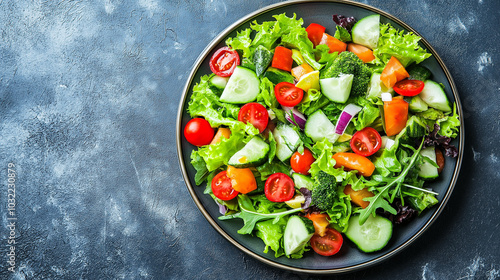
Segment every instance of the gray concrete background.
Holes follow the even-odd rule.
[[[197,209],[186,188],[177,162],[175,138],[176,113],[182,90],[195,59],[214,37],[233,22],[255,10],[279,1],[227,1],[223,0],[171,1],[142,0],[134,1],[59,1],[0,1],[0,213],[2,217],[0,232],[0,279],[311,279],[315,277],[290,273],[264,265],[242,253],[217,233]],[[375,6],[403,20],[422,34],[438,52],[454,77],[463,105],[467,135],[462,172],[452,197],[437,222],[407,249],[383,264],[351,274],[330,277],[336,279],[500,279],[499,157],[498,144],[500,108],[499,42],[500,2],[492,0],[430,1],[367,0],[362,2]],[[16,268],[14,273],[8,271],[9,214],[7,204],[9,162],[16,173]]]

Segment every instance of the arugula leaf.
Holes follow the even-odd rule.
[[[364,222],[368,219],[371,213],[374,217],[376,214],[376,209],[381,208],[390,213],[396,215],[397,211],[391,206],[385,198],[387,197],[390,189],[395,186],[400,188],[406,176],[415,163],[417,158],[418,157],[423,146],[423,139],[418,149],[414,151],[414,153],[401,173],[396,177],[388,179],[389,183],[385,186],[380,189],[380,190],[375,196],[371,197],[364,198],[364,200],[370,202],[368,206],[360,211],[360,217],[359,222],[361,226]]]
[[[221,216],[217,219],[222,220],[228,220],[236,218],[243,219],[244,225],[241,229],[237,231],[240,234],[251,234],[254,228],[256,223],[263,220],[268,220],[273,219],[273,224],[278,223],[281,218],[288,215],[301,211],[303,209],[298,208],[282,212],[278,212],[266,214],[256,212],[253,206],[252,202],[248,196],[240,194],[237,199],[241,212],[231,215]]]

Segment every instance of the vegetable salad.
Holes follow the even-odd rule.
[[[381,22],[378,14],[359,19],[342,15],[333,15],[333,21],[325,27],[315,22],[305,26],[302,19],[281,14],[274,16],[275,20],[261,23],[255,22],[226,41],[226,46],[216,51],[210,59],[211,74],[204,75],[194,88],[187,108],[192,119],[184,126],[184,136],[189,143],[198,147],[191,153],[191,163],[196,170],[195,181],[197,185],[206,185],[205,194],[212,196],[219,207],[222,221],[241,219],[244,225],[237,233],[253,235],[263,241],[266,253],[271,249],[276,257],[300,258],[311,249],[322,256],[331,256],[340,251],[345,237],[363,252],[374,252],[384,248],[399,224],[410,222],[422,212],[438,203],[437,193],[427,187],[428,182],[439,177],[447,157],[457,156],[457,149],[449,142],[458,135],[460,122],[455,105],[449,102],[442,85],[433,81],[431,71],[419,64],[432,55],[418,44],[420,37]]]

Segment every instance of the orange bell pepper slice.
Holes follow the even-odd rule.
[[[353,153],[345,152],[340,153],[333,154],[333,158],[336,162],[335,168],[339,168],[343,166],[345,168],[352,170],[357,170],[361,175],[366,176],[371,176],[375,169],[375,165],[367,158],[363,156]]]
[[[391,58],[386,65],[380,77],[380,79],[384,84],[387,88],[391,88],[398,82],[410,76],[404,67],[399,61],[396,57],[392,57]]]
[[[358,44],[350,43],[347,46],[347,51],[353,52],[355,54],[365,63],[371,62],[371,61],[375,59],[375,57],[372,50],[364,46]]]
[[[351,199],[352,202],[357,205],[363,207],[361,208],[366,208],[369,204],[369,202],[362,199],[374,196],[374,194],[366,189],[366,188],[363,189],[358,191],[354,191],[351,187],[351,185],[346,185],[344,189],[344,194],[349,195]]]
[[[245,194],[257,189],[257,185],[256,180],[250,168],[236,168],[228,165],[227,171],[227,175],[231,180],[231,182],[233,189],[241,193]]]
[[[387,136],[397,135],[406,125],[408,117],[408,110],[409,104],[402,99],[397,98],[393,98],[393,100],[384,102],[384,111],[385,129]]]

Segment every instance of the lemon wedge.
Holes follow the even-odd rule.
[[[302,89],[306,92],[312,89],[320,90],[319,75],[319,71],[313,71],[302,76],[301,78],[295,86]]]
[[[287,201],[285,201],[286,204],[292,208],[300,208],[303,203],[305,202],[305,198],[302,194],[298,193],[293,197],[293,198]]]

